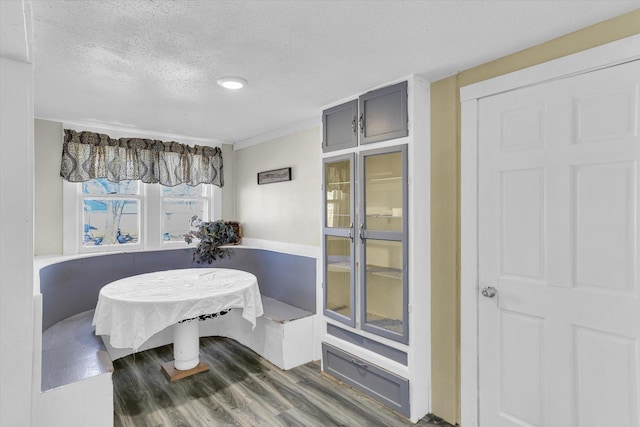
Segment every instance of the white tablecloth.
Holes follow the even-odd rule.
[[[217,313],[223,310],[233,308],[241,308],[243,317],[255,327],[256,318],[263,314],[262,302],[256,278],[253,274],[238,270],[214,268],[193,268],[157,272],[128,277],[108,284],[101,289],[93,320],[96,330],[96,335],[110,335],[110,345],[117,348],[131,348],[135,350],[153,335],[182,320],[193,318],[205,314]]]

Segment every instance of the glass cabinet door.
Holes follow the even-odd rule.
[[[327,159],[324,166],[325,186],[325,227],[333,229],[345,229],[350,228],[353,221],[352,201],[353,195],[353,183],[352,156],[335,160]]]
[[[370,154],[363,156],[364,172],[364,189],[363,193],[364,203],[364,229],[371,230],[397,232],[403,232],[403,207],[405,196],[405,188],[403,178],[403,169],[402,152],[392,152],[374,155]]]
[[[323,173],[324,181],[323,189],[324,195],[323,230],[324,240],[323,244],[325,261],[324,282],[324,312],[327,316],[340,321],[351,326],[355,326],[355,264],[354,241],[355,236],[354,223],[354,186],[353,153],[343,156],[338,156],[324,160],[324,169]]]
[[[328,235],[325,236],[326,268],[325,276],[326,290],[325,305],[326,309],[339,315],[339,319],[352,319],[352,309],[354,301],[352,295],[353,291],[352,280],[352,244],[349,237],[341,237]]]
[[[407,263],[407,168],[406,145],[384,149],[362,152],[360,159],[360,206],[361,218],[359,226],[360,240],[362,244],[362,261],[363,267],[360,277],[360,290],[362,298],[361,321],[363,329],[400,342],[408,343],[408,320]]]

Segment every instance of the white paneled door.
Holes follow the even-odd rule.
[[[640,427],[640,322],[639,237],[640,83],[640,60],[629,63],[480,99],[479,105],[479,249],[479,377],[480,425],[484,427],[516,426],[591,427]]]

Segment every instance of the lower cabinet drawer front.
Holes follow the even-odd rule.
[[[410,417],[409,404],[409,381],[359,358],[330,345],[322,343],[323,355],[323,368],[325,372],[363,392],[390,408],[395,410],[406,417]]]

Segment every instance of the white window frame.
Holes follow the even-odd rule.
[[[162,186],[158,184],[148,184],[140,183],[140,196],[130,196],[134,198],[140,197],[140,229],[139,244],[134,244],[87,247],[82,245],[83,198],[82,191],[82,183],[74,183],[63,180],[63,255],[132,252],[154,250],[167,250],[194,247],[194,243],[190,244],[183,242],[165,242],[162,238]],[[221,219],[221,205],[222,197],[220,188],[213,185],[206,185],[210,187],[206,191],[207,217],[211,220]]]
[[[84,200],[88,199],[99,200],[112,200],[117,199],[138,200],[138,243],[126,243],[127,250],[134,250],[139,249],[143,244],[145,238],[144,221],[146,211],[144,202],[145,198],[145,187],[142,183],[138,183],[138,192],[135,194],[83,194],[83,183],[78,183],[79,193],[77,198],[78,220],[77,224],[79,228],[78,232],[80,240],[83,241],[84,223]],[[78,253],[112,252],[117,245],[84,246],[80,241],[78,245]]]

